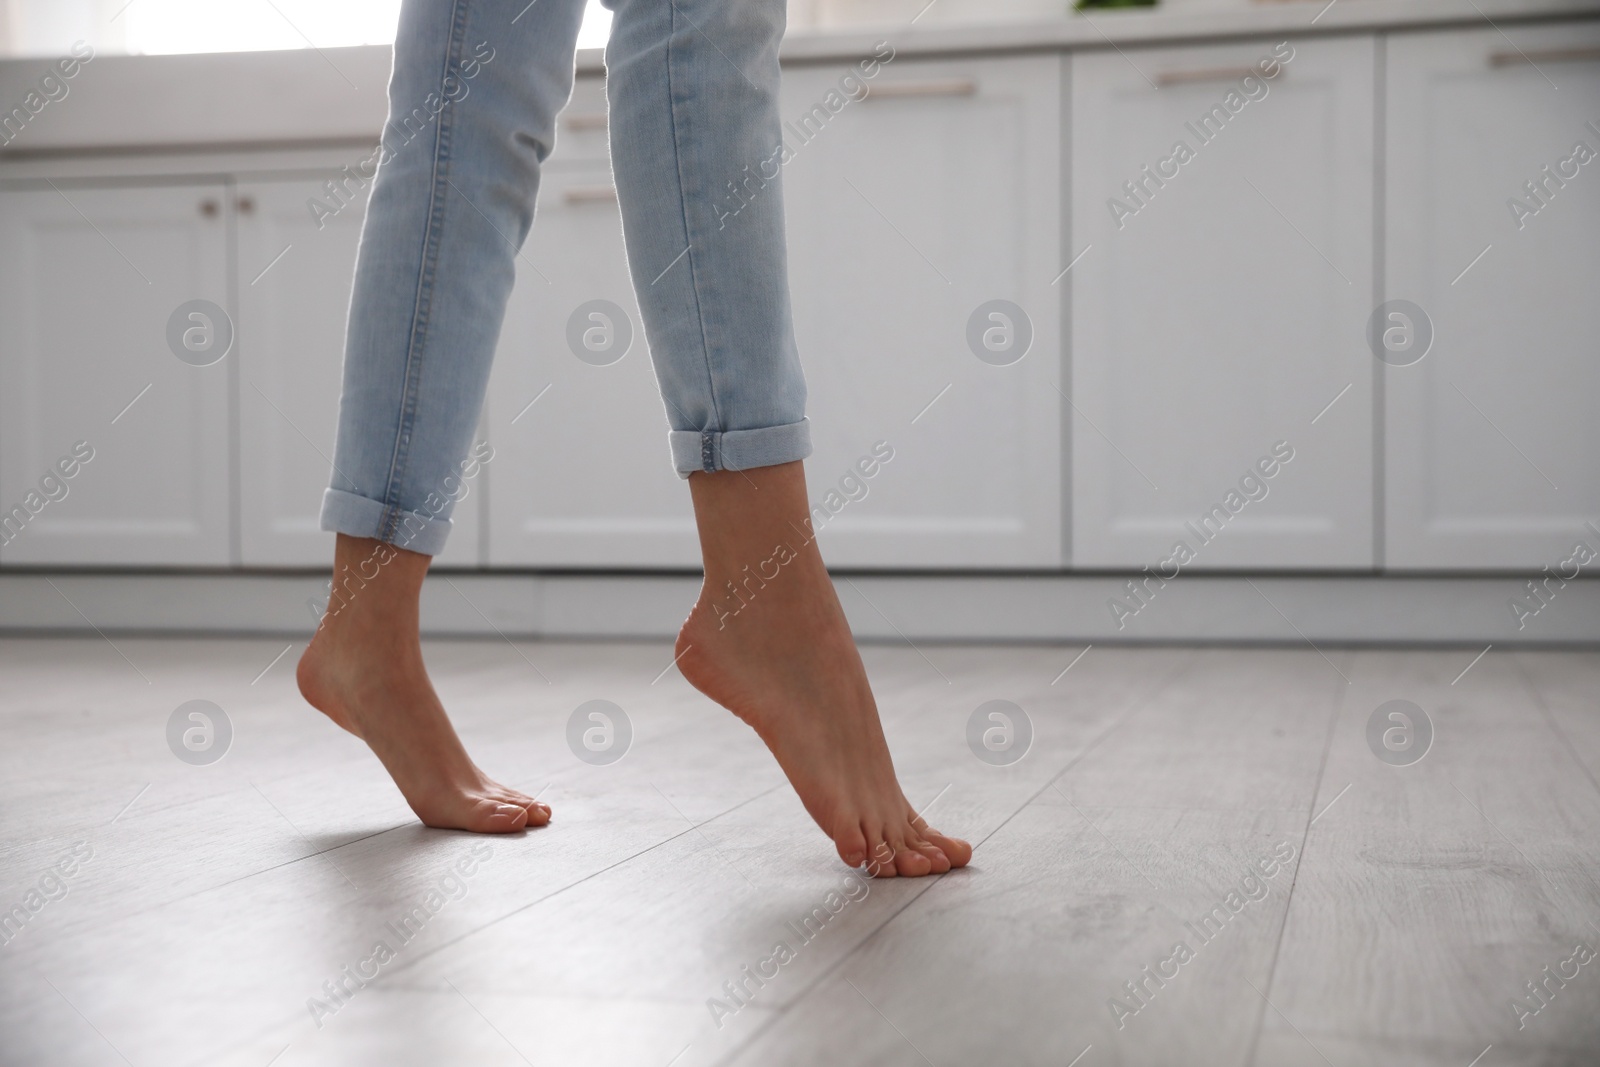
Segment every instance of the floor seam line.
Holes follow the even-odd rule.
[[[1302,830],[1302,838],[1294,872],[1291,877],[1277,937],[1275,941],[1262,996],[1263,1003],[1258,1006],[1258,1020],[1253,1030],[1250,1046],[1244,1064],[1255,1065],[1259,1049],[1259,1042],[1263,1032],[1268,1004],[1265,997],[1271,992],[1293,901],[1293,897],[1305,856],[1305,850],[1331,753],[1334,735],[1348,700],[1349,692],[1348,683],[1335,701],[1326,731],[1322,757],[1305,815],[1308,820]],[[1346,658],[1353,671],[1354,653],[1346,652]]]

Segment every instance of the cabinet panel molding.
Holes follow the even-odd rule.
[[[1073,565],[1078,568],[1179,569],[1360,569],[1373,565],[1372,360],[1363,338],[1373,291],[1373,40],[1353,37],[1084,54],[1073,57],[1072,202],[1072,374]]]

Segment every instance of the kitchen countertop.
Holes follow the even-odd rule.
[[[0,153],[0,160],[95,152],[167,152],[233,146],[310,145],[373,139],[385,118],[389,52],[385,45],[335,49],[149,56],[101,55],[86,64],[68,84],[68,95],[48,103]],[[790,64],[849,62],[870,53],[876,42],[889,40],[899,57],[1051,50],[1092,50],[1260,37],[1301,38],[1318,35],[1454,27],[1506,29],[1530,22],[1600,17],[1600,0],[1333,0],[1282,0],[1212,6],[1182,2],[1170,8],[1105,10],[1056,18],[970,23],[955,21],[796,29],[784,40],[781,55]],[[18,106],[53,62],[47,58],[0,60],[0,114]],[[604,73],[600,49],[581,50],[577,62],[581,76]]]
[[[868,53],[874,42],[887,39],[904,55],[1048,48],[1108,48],[1114,45],[1145,45],[1273,35],[1308,35],[1460,25],[1476,26],[1558,18],[1600,17],[1600,0],[1379,0],[1261,0],[1241,3],[1181,3],[1166,7],[1095,10],[1052,19],[974,23],[931,23],[909,31],[892,25],[844,27],[791,32],[781,51],[787,61],[839,59]]]

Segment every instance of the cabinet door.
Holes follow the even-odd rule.
[[[224,565],[230,563],[230,404],[234,354],[197,366],[215,355],[227,323],[189,317],[181,305],[200,299],[229,308],[223,184],[89,186],[60,182],[0,190],[0,404],[0,507],[19,505],[77,440],[87,441],[94,458],[66,483],[66,497],[44,504],[0,553],[7,564],[126,565]],[[195,351],[169,345],[169,321],[177,316],[179,339],[189,332]]]
[[[846,63],[786,70],[782,98],[785,140],[795,155],[782,170],[796,333],[808,385],[815,454],[807,464],[811,499],[837,512],[821,527],[820,540],[830,564],[884,568],[1053,567],[1062,564],[1060,384],[1061,254],[1061,58],[1036,56],[999,59],[893,60],[880,68],[865,99],[846,101]],[[852,472],[878,441],[887,441],[894,458],[865,481]]]
[[[322,188],[330,174],[242,181],[237,190],[239,267],[240,461],[241,554],[245,566],[326,565],[332,557],[334,535],[319,529],[320,498],[329,481],[338,415],[346,321],[367,190],[350,190],[356,196],[334,215],[323,213],[320,223],[307,205],[314,197],[326,205],[338,203]],[[471,491],[453,510],[454,529],[438,564],[475,564],[478,560],[478,506],[483,493]]]
[[[517,262],[517,280],[503,328],[493,373],[487,415],[496,458],[484,471],[489,481],[489,561],[496,565],[549,566],[693,567],[700,558],[687,488],[672,470],[665,418],[626,265],[619,212],[608,166],[589,163],[545,169],[534,226]]]
[[[1600,23],[1549,26],[1395,36],[1388,43],[1386,298],[1409,300],[1422,308],[1433,328],[1432,348],[1418,363],[1385,368],[1386,563],[1394,569],[1537,568],[1566,558],[1600,509],[1600,423],[1592,410],[1600,385],[1600,158]],[[1574,151],[1581,143],[1592,161],[1579,164]]]
[[[1245,70],[1272,56],[1276,41],[1088,54],[1073,59],[1073,256],[1082,255],[1070,274],[1073,314],[1072,378],[1073,564],[1079,567],[1136,568],[1170,558],[1179,540],[1193,550],[1187,569],[1369,567],[1373,562],[1372,405],[1374,362],[1363,337],[1372,297],[1374,41],[1354,38],[1292,42],[1275,77],[1240,83]],[[1295,450],[1271,479],[1239,484],[1280,440]],[[1210,514],[1201,538],[1187,531]]]

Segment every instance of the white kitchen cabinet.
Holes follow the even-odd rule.
[[[237,187],[239,330],[240,491],[241,559],[246,566],[323,566],[332,559],[334,535],[319,529],[320,504],[333,461],[347,314],[367,191],[350,186],[354,198],[335,214],[323,216],[320,227],[307,202],[337,203],[323,190],[329,174],[244,178]],[[475,565],[478,561],[480,485],[473,484],[453,513],[454,530],[437,564]]]
[[[1050,282],[1059,269],[1058,156],[1060,60],[1038,57],[1000,61],[892,62],[871,82],[875,93],[821,122],[814,138],[786,129],[796,156],[783,171],[797,336],[807,377],[815,453],[808,463],[812,502],[838,508],[822,528],[824,550],[833,565],[886,567],[1051,566],[1060,563],[1059,299]],[[686,487],[671,472],[664,415],[625,267],[617,208],[605,168],[582,162],[547,168],[534,229],[518,263],[518,282],[497,359],[489,416],[497,457],[489,472],[491,563],[529,565],[695,566],[699,551]],[[1009,367],[981,362],[967,347],[968,320],[980,303],[1009,299],[1031,318],[1031,349]],[[567,340],[569,318],[593,299],[621,307],[633,339],[625,356],[606,366],[578,359]],[[844,67],[786,71],[782,111],[795,122],[835,86]],[[838,485],[880,440],[894,450],[872,479]]]
[[[44,505],[0,552],[4,564],[219,566],[236,561],[230,549],[230,440],[233,352],[204,367],[180,360],[168,344],[169,318],[187,301],[204,300],[228,308],[225,185],[217,182],[87,184],[64,181],[53,183],[9,183],[0,196],[0,393],[0,508],[21,504],[51,469],[81,439],[93,449],[93,459],[66,483],[67,496]],[[185,319],[195,346],[220,345],[224,323]]]
[[[819,535],[831,565],[885,568],[1052,567],[1062,564],[1061,290],[1053,281],[1062,268],[1061,155],[1063,60],[1057,56],[1015,56],[1002,59],[896,59],[881,66],[865,99],[840,104],[839,83],[851,65],[838,63],[785,70],[781,110],[794,158],[783,169],[796,334],[808,385],[815,454],[807,463],[812,505],[832,500],[838,507]],[[881,440],[894,456],[847,502],[853,468]],[[987,311],[990,301],[1006,301],[1018,311]]]
[[[1579,165],[1572,157],[1579,142],[1600,153],[1600,25],[1590,22],[1392,36],[1387,44],[1386,297],[1420,305],[1433,326],[1432,350],[1412,365],[1384,367],[1386,563],[1390,569],[1533,568],[1564,560],[1600,510],[1600,426],[1592,407],[1600,389],[1600,303],[1595,300],[1600,253],[1600,158]],[[1526,187],[1544,182],[1537,200]]]
[[[483,472],[489,483],[489,561],[492,565],[551,566],[690,567],[698,565],[699,553],[687,488],[673,471],[667,443],[667,426],[625,260],[618,207],[608,167],[603,162],[545,169],[534,226],[516,264],[517,280],[500,338],[487,406],[489,435],[496,456]],[[576,314],[593,344],[581,360],[568,341],[568,326]],[[605,300],[621,313],[585,306]]]
[[[1071,285],[1072,565],[1078,568],[1140,568],[1169,558],[1180,539],[1194,550],[1188,569],[1367,568],[1373,564],[1373,361],[1363,337],[1373,298],[1373,125],[1374,43],[1371,38],[1301,39],[1282,49],[1277,76],[1238,88],[1245,69],[1272,55],[1277,41],[1082,54],[1072,58],[1072,257],[1080,257],[1061,285]],[[1266,497],[1250,502],[1239,482],[1281,440],[1295,456],[1268,481]],[[1186,530],[1216,505],[1225,508],[1206,544]]]

